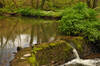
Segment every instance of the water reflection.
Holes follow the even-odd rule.
[[[0,66],[9,66],[9,61],[14,57],[12,53],[12,52],[16,52],[16,47],[18,46],[25,47],[32,46],[34,44],[40,44],[40,43],[53,41],[57,34],[56,33],[56,27],[57,25],[54,20],[48,20],[36,19],[32,18],[20,17],[7,17],[0,19]]]

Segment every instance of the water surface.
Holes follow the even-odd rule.
[[[50,42],[54,40],[57,35],[56,27],[57,25],[55,20],[44,20],[39,18],[35,19],[37,18],[20,17],[2,17],[4,18],[0,18],[0,66],[9,66],[9,61],[11,61],[14,57],[13,51],[14,52],[16,52],[16,48],[19,46],[24,47],[22,48],[26,47],[29,47],[30,44],[38,44],[46,42]]]

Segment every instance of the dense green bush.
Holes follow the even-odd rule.
[[[62,14],[62,19],[58,22],[60,23],[59,27],[58,27],[60,32],[63,34],[71,36],[82,36],[86,39],[90,41],[94,41],[99,39],[100,35],[100,32],[97,28],[98,24],[100,27],[100,23],[97,21],[96,16],[97,15],[95,10],[92,9],[87,7],[88,6],[84,3],[81,2],[75,5],[75,6],[70,8],[66,8],[64,12]]]

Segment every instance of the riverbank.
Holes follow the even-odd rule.
[[[61,17],[62,11],[64,10],[52,11],[46,11],[38,9],[37,10],[32,8],[22,8],[10,9],[4,8],[0,8],[0,15],[7,16],[22,16],[33,17],[37,17],[51,19],[60,19]]]

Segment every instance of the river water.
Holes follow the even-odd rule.
[[[55,20],[45,20],[38,18],[37,19],[35,18],[19,17],[2,17],[4,18],[0,18],[0,66],[9,66],[9,61],[10,61],[14,58],[14,54],[12,53],[17,52],[16,49],[19,46],[23,48],[25,47],[29,47],[30,41],[32,45],[33,44],[39,44],[45,42],[50,42],[54,40],[57,35],[56,27],[57,25]]]

